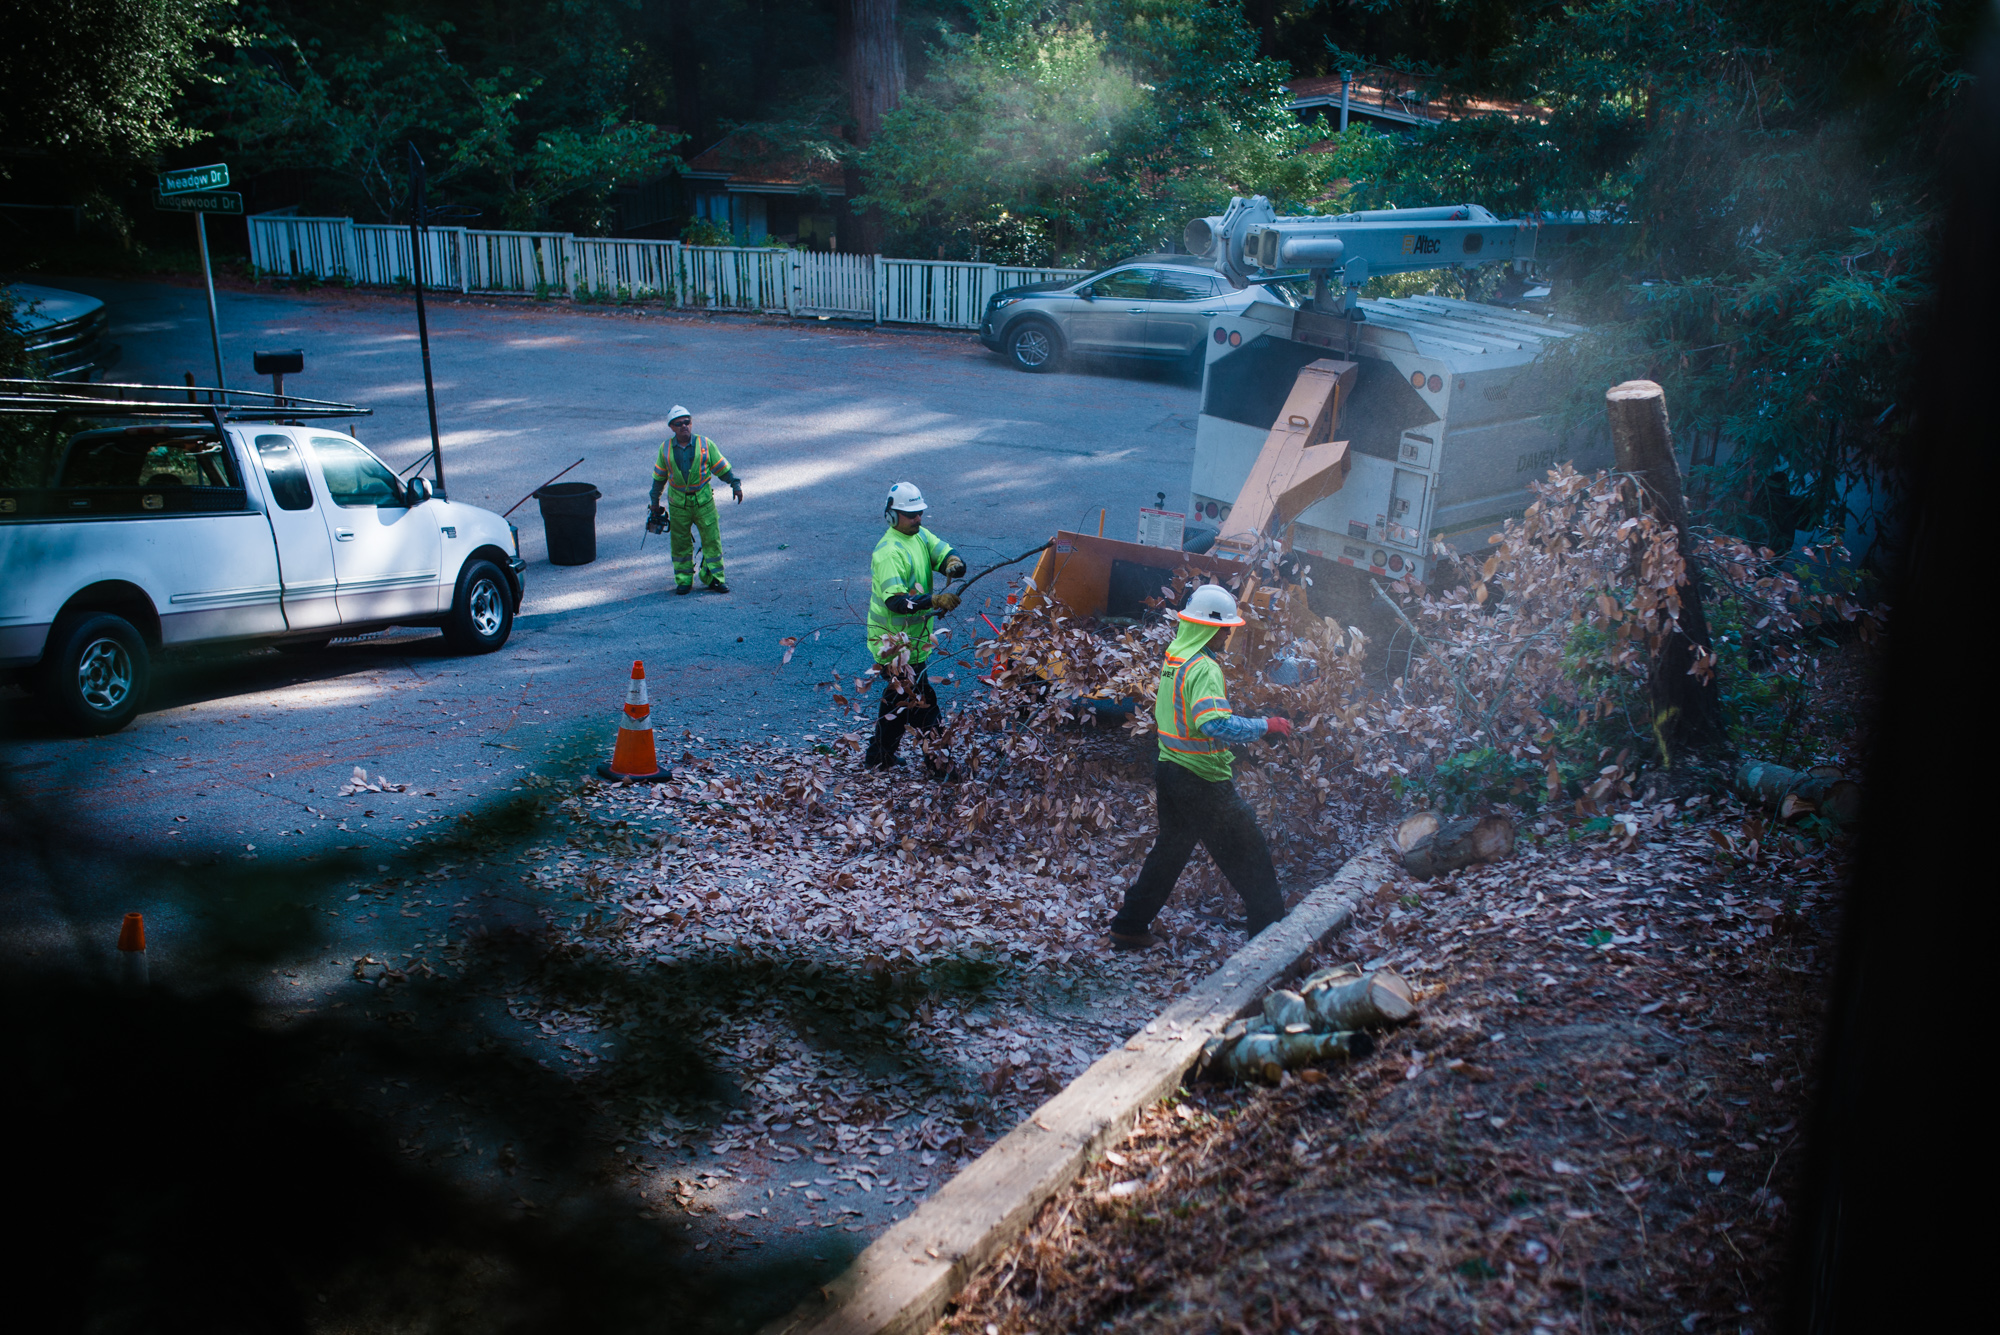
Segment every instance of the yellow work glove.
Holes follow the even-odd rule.
[[[958,596],[949,592],[941,592],[931,596],[931,605],[934,610],[941,613],[948,614],[960,606],[961,600]]]

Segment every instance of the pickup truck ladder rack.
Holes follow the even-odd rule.
[[[189,386],[78,382],[0,378],[0,415],[83,415],[209,422],[238,421],[287,421],[371,416],[373,410],[339,402],[277,395],[256,391]]]

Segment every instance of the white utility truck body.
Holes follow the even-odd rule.
[[[1525,488],[1565,457],[1585,469],[1609,465],[1608,444],[1580,451],[1562,450],[1555,429],[1553,395],[1541,390],[1528,372],[1544,349],[1583,330],[1540,314],[1444,298],[1353,299],[1345,316],[1324,316],[1268,296],[1215,321],[1205,372],[1191,489],[1190,520],[1230,533],[1228,515],[1301,368],[1318,359],[1352,360],[1360,367],[1354,391],[1341,405],[1333,437],[1348,442],[1352,469],[1338,492],[1303,511],[1291,527],[1291,549],[1382,576],[1423,578],[1436,537],[1460,547],[1482,545],[1496,523],[1523,511],[1531,496]]]
[[[311,422],[203,420],[190,414],[186,420],[127,422],[75,433],[46,487],[0,487],[0,670],[49,669],[44,657],[61,652],[61,628],[89,615],[114,615],[138,630],[148,648],[235,642],[311,644],[400,624],[453,626],[468,570],[481,573],[484,601],[458,636],[473,653],[500,646],[521,602],[523,568],[514,527],[498,514],[433,495],[427,481],[405,483],[352,436]]]

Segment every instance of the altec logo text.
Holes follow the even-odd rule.
[[[1440,253],[1442,247],[1441,239],[1417,234],[1408,234],[1402,237],[1402,254],[1407,255],[1427,255]]]

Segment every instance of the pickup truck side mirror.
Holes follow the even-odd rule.
[[[405,487],[405,497],[408,505],[414,507],[432,499],[435,493],[431,481],[421,476],[410,480]]]

